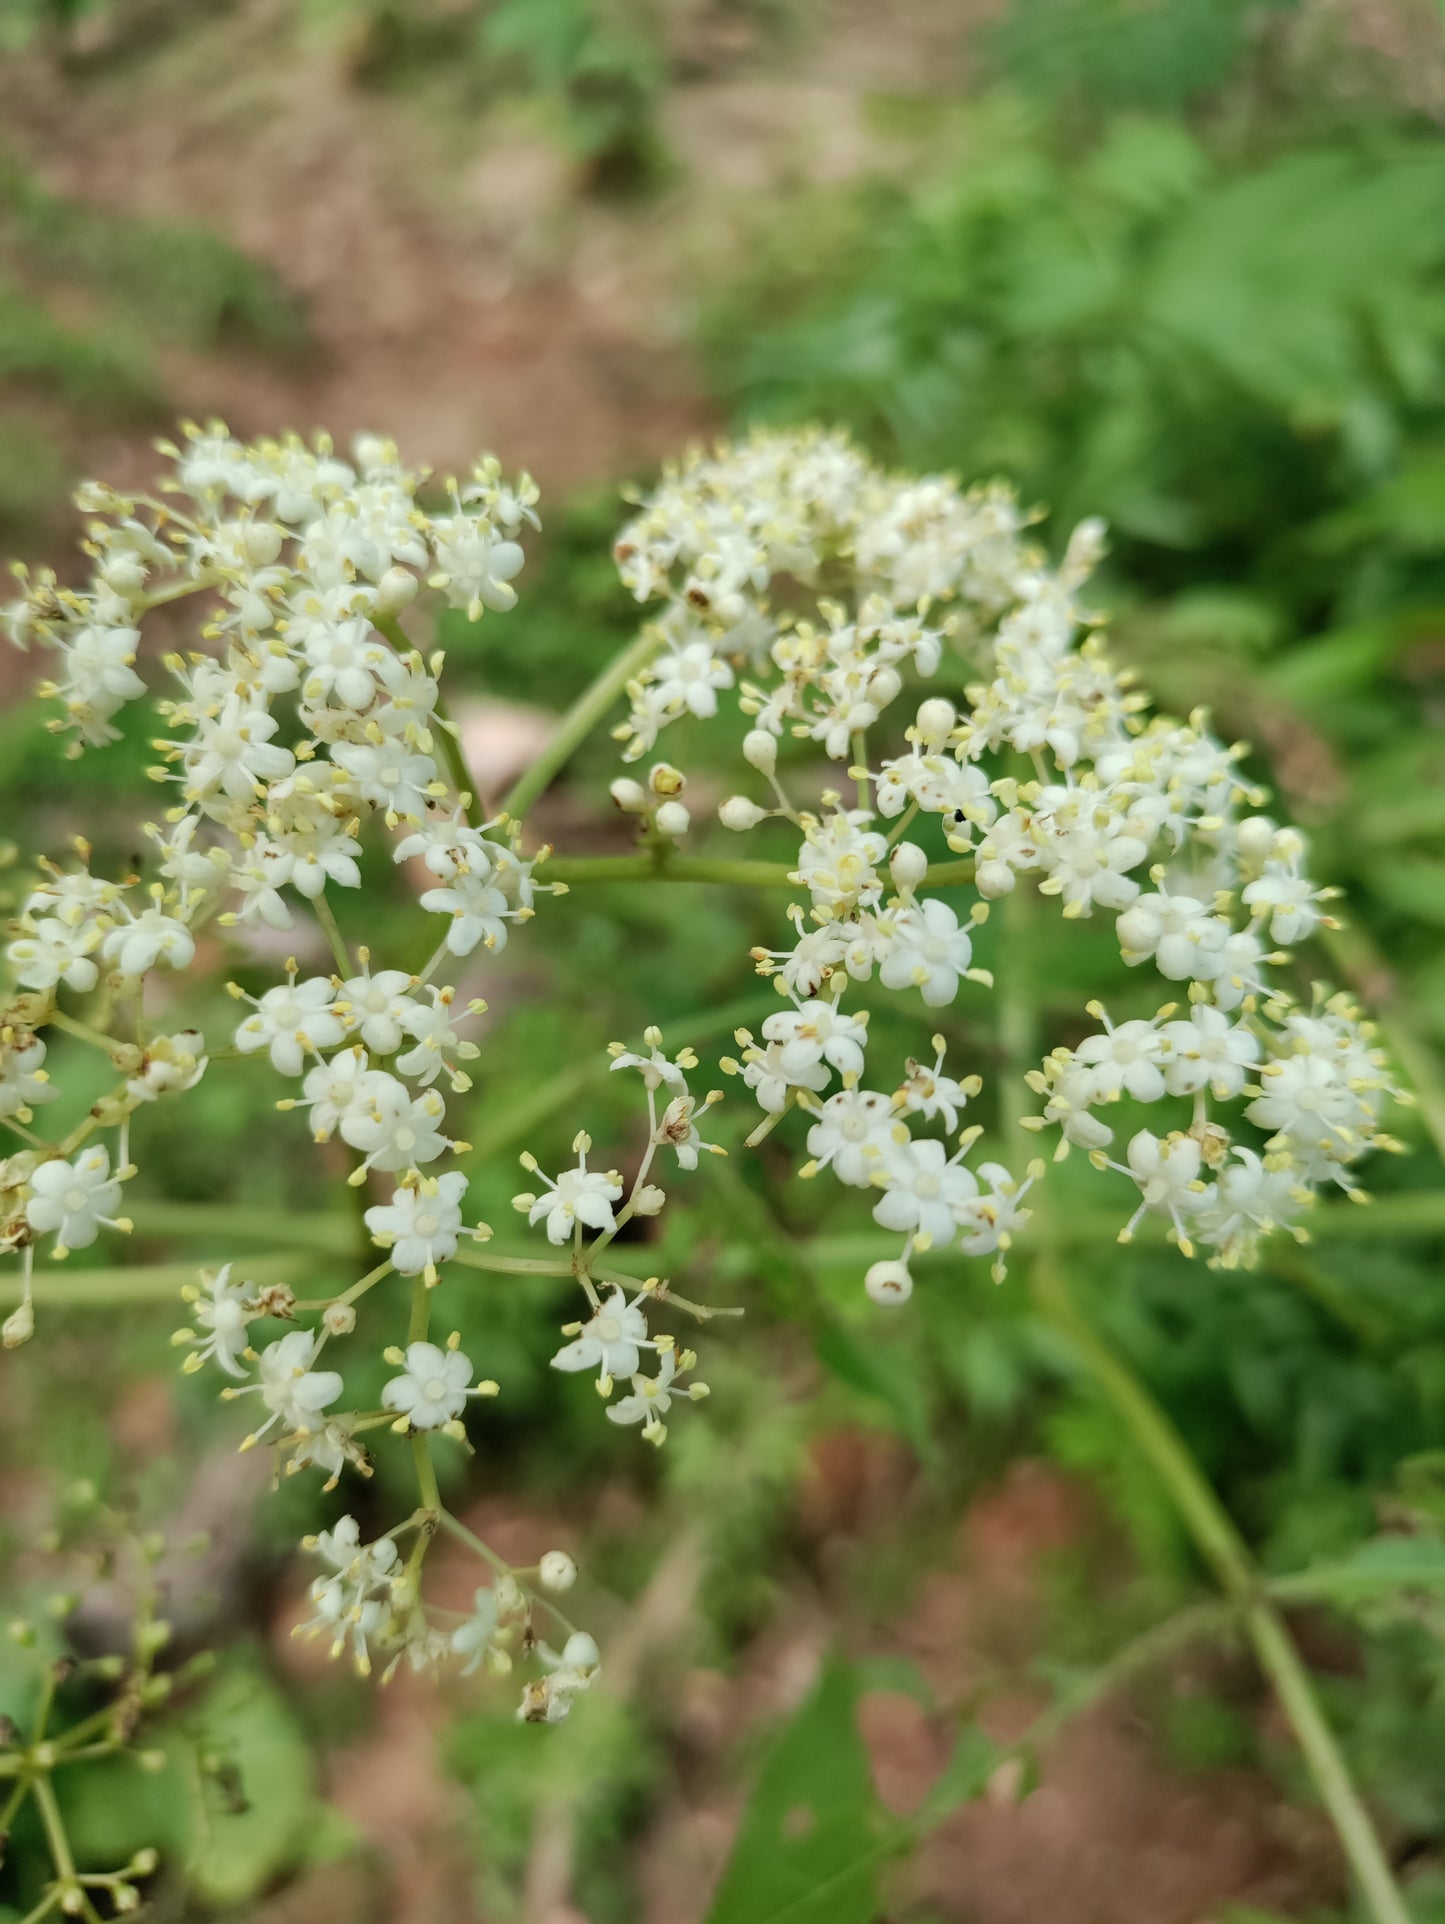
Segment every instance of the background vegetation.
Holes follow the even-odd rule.
[[[1314,1796],[1170,1490],[1060,1323],[1048,1276],[1060,1275],[1180,1432],[1295,1622],[1334,1726],[1422,1920],[1445,1915],[1445,1308],[1440,1150],[1445,1136],[1445,240],[1439,18],[1420,10],[1220,0],[1022,0],[974,36],[969,85],[866,110],[910,123],[902,160],[757,203],[688,290],[699,364],[718,421],[841,419],[885,459],[1013,478],[1060,539],[1081,513],[1108,517],[1114,647],[1169,704],[1210,703],[1317,841],[1317,867],[1350,890],[1349,924],[1317,967],[1369,994],[1417,1102],[1369,1212],[1331,1205],[1312,1246],[1273,1251],[1257,1272],[1209,1273],[1153,1242],[1119,1250],[1107,1190],[1069,1163],[1050,1175],[1047,1267],[994,1288],[978,1269],[936,1263],[902,1316],[879,1317],[858,1286],[873,1243],[859,1208],[794,1182],[784,1150],[735,1154],[691,1187],[649,1261],[749,1310],[707,1347],[713,1401],[653,1462],[547,1374],[550,1288],[455,1295],[464,1344],[505,1387],[477,1461],[452,1473],[504,1527],[574,1544],[611,1647],[612,1693],[540,1740],[485,1691],[452,1703],[435,1736],[446,1780],[448,1910],[400,1880],[373,1911],[340,1878],[376,1846],[337,1790],[337,1764],[387,1715],[340,1672],[295,1668],[274,1633],[297,1615],[288,1546],[324,1514],[313,1490],[220,1483],[199,1520],[193,1467],[226,1461],[235,1426],[199,1385],[156,1377],[182,1265],[230,1254],[344,1270],[350,1225],[317,1209],[313,1162],[296,1156],[249,1064],[211,1074],[177,1126],[158,1108],[141,1159],[167,1186],[134,1203],[138,1300],[49,1312],[45,1340],[6,1364],[12,1602],[48,1647],[106,1631],[85,1578],[78,1629],[35,1613],[63,1577],[31,1526],[56,1506],[67,1537],[95,1538],[98,1502],[149,1528],[207,1522],[221,1547],[179,1630],[222,1642],[220,1667],[161,1719],[155,1775],[108,1764],[64,1781],[76,1845],[111,1858],[151,1840],[165,1851],[157,1915],[285,1917],[286,1892],[325,1891],[356,1915],[536,1917],[550,1838],[564,1839],[564,1897],[597,1924],[643,1914],[746,1924],[1015,1917],[953,1814],[987,1789],[1020,1791],[1049,1730],[1016,1754],[999,1698],[1064,1708],[1124,1688],[1164,1769],[1208,1799],[1241,1780],[1307,1812]],[[168,407],[167,343],[300,363],[317,351],[284,278],[196,227],[104,214],[48,190],[17,154],[0,171],[0,518],[12,544],[46,529],[80,448],[149,427]],[[544,911],[484,988],[493,1005],[467,1164],[484,1215],[506,1223],[517,1149],[554,1154],[584,1118],[600,1143],[633,1129],[601,1049],[651,1019],[713,1060],[769,1003],[745,962],[767,911],[751,898],[614,888]],[[562,143],[578,198],[623,195],[634,231],[687,199],[667,114],[690,80],[671,12],[562,0],[419,8],[353,3],[315,9],[359,93],[437,98],[482,117],[519,98]],[[627,639],[633,615],[606,560],[616,492],[594,485],[551,507],[546,549],[515,614],[441,637],[481,697],[557,708]],[[1087,993],[1125,1010],[1135,997],[1106,927],[1047,942],[1025,917],[990,923],[1007,1009],[972,991],[941,1024],[957,1057],[996,1074],[1019,1044],[1066,1040]],[[144,740],[64,766],[20,698],[0,718],[5,830],[28,854],[83,826],[124,864]],[[957,1528],[1039,1464],[1078,1511],[1034,1571],[1022,1640],[919,1630],[930,1599],[989,1589],[987,1537],[960,1578]],[[1048,1897],[1057,1917],[1348,1916],[1345,1877],[1305,1823],[1274,1872],[1108,1901],[1087,1880]],[[8,21],[63,66],[122,71],[177,28],[161,10],[100,12],[50,3]],[[682,1782],[684,1803],[742,1814],[726,1872],[729,1825],[691,1849],[698,1876],[658,1899],[644,1849]],[[567,847],[607,846],[605,738],[553,793],[544,827]],[[868,1705],[910,1703],[935,1763],[900,1816]],[[734,6],[758,65],[819,58],[830,17]],[[803,1620],[811,1682],[735,1716],[762,1651]],[[33,1652],[0,1656],[0,1709],[23,1723],[37,1683]],[[17,1829],[0,1882],[19,1919],[41,1840]],[[964,1837],[953,1879],[930,1871],[928,1836]],[[702,776],[718,735],[700,726],[675,757]]]

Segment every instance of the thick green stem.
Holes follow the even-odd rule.
[[[1040,1311],[1064,1331],[1164,1484],[1196,1545],[1239,1612],[1242,1626],[1285,1711],[1325,1807],[1376,1924],[1410,1924],[1409,1914],[1380,1842],[1317,1699],[1309,1674],[1258,1576],[1243,1541],[1176,1430],[1152,1396],[1086,1320],[1059,1273],[1045,1255],[1034,1262],[1033,1294]]]
[[[1285,1712],[1375,1924],[1411,1924],[1407,1910],[1382,1847],[1318,1701],[1308,1673],[1279,1614],[1268,1598],[1241,1536],[1164,1410],[1085,1318],[1050,1256],[1041,1221],[1031,1257],[1032,1294],[1038,1310],[1067,1336],[1164,1485],[1195,1544],[1238,1611],[1241,1625]],[[1023,1072],[1037,1060],[1039,1011],[1029,978],[1028,899],[1017,893],[1006,905],[998,974],[1000,1052],[1002,1057],[1004,1126],[1013,1153],[1020,1154],[1024,1140],[1018,1103]]]
[[[517,819],[525,815],[586,736],[603,717],[629,681],[644,667],[660,644],[656,633],[644,633],[617,656],[565,714],[548,744],[514,786],[503,802],[503,811]]]
[[[572,1261],[492,1255],[478,1250],[460,1248],[447,1261],[478,1270],[515,1275],[570,1276],[575,1273]]]

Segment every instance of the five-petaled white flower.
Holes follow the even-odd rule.
[[[580,1332],[551,1358],[552,1367],[570,1373],[597,1368],[601,1379],[632,1376],[638,1371],[641,1349],[656,1347],[648,1338],[646,1316],[637,1302],[628,1303],[621,1289],[614,1286],[602,1300],[591,1319],[580,1328]]]
[[[398,1413],[413,1430],[439,1428],[461,1416],[472,1388],[472,1366],[469,1358],[458,1349],[444,1349],[426,1340],[408,1344],[402,1373],[386,1382],[382,1394],[382,1407]]]
[[[101,1144],[84,1150],[71,1162],[60,1160],[46,1161],[33,1171],[24,1215],[30,1228],[37,1233],[56,1232],[56,1254],[87,1247],[95,1241],[100,1226],[129,1228],[129,1223],[116,1215],[121,1199],[121,1180],[111,1175],[110,1152]]]
[[[460,1172],[454,1171],[397,1187],[390,1204],[374,1206],[365,1212],[365,1223],[375,1239],[390,1250],[392,1263],[400,1274],[434,1276],[438,1265],[455,1255],[461,1230],[461,1200],[467,1189],[467,1178]]]
[[[578,1226],[602,1232],[616,1227],[612,1204],[623,1196],[623,1188],[615,1173],[587,1169],[586,1160],[588,1145],[584,1138],[577,1139],[578,1165],[561,1171],[555,1180],[539,1170],[530,1157],[524,1165],[538,1174],[547,1186],[545,1194],[527,1199],[528,1220],[533,1225],[544,1220],[548,1241],[557,1245],[567,1242]]]

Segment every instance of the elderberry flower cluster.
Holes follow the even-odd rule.
[[[667,1205],[667,1184],[715,1152],[690,1048],[668,1055],[655,1027],[610,1062],[639,1094],[640,1149],[599,1155],[583,1130],[563,1168],[521,1158],[532,1186],[513,1200],[531,1242],[504,1254],[469,1209],[458,1117],[480,1049],[469,1026],[487,1005],[458,987],[459,963],[484,968],[552,892],[518,818],[582,727],[488,818],[441,698],[442,659],[407,638],[427,593],[474,618],[511,607],[537,491],[490,459],[440,488],[372,436],[343,458],[325,439],[242,443],[218,425],[188,429],[155,496],[85,486],[87,586],[27,574],[2,620],[12,642],[50,655],[54,726],[75,753],[116,739],[119,711],[146,693],[141,626],[196,598],[188,646],[163,655],[154,777],[165,793],[143,874],[96,875],[87,843],[36,872],[6,948],[16,992],[0,1013],[0,1124],[19,1145],[0,1165],[0,1252],[18,1256],[22,1284],[2,1334],[12,1349],[35,1333],[37,1250],[57,1260],[131,1227],[123,1202],[151,1104],[183,1097],[217,1069],[279,1077],[281,1124],[348,1158],[373,1265],[336,1294],[307,1300],[223,1257],[188,1288],[183,1369],[211,1372],[288,1474],[318,1471],[327,1491],[370,1473],[374,1447],[411,1456],[418,1504],[367,1542],[350,1510],[316,1535],[311,1630],[362,1668],[506,1672],[525,1659],[520,1716],[556,1722],[598,1675],[598,1647],[555,1602],[576,1574],[565,1551],[511,1567],[442,1505],[432,1450],[468,1445],[474,1404],[506,1391],[431,1321],[433,1297],[480,1271],[581,1291],[551,1367],[592,1380],[611,1424],[661,1445],[677,1405],[705,1398],[696,1353],[662,1325],[668,1309],[703,1322],[727,1313],[615,1265]],[[1117,1020],[1091,1001],[1091,1031],[1028,1074],[1042,1111],[1026,1120],[1131,1187],[1125,1234],[1154,1214],[1183,1251],[1240,1264],[1278,1227],[1298,1233],[1320,1188],[1358,1195],[1357,1163],[1381,1145],[1390,1074],[1358,1009],[1297,981],[1290,951],[1329,918],[1300,833],[1274,821],[1204,717],[1162,718],[1111,664],[1081,592],[1104,547],[1101,527],[1084,522],[1052,566],[1008,490],[881,473],[839,434],[766,434],[687,459],[640,508],[615,545],[623,581],[660,612],[574,715],[598,715],[630,669],[623,755],[649,769],[613,785],[646,854],[620,860],[629,875],[783,880],[793,894],[774,946],[751,952],[779,1001],[722,1065],[758,1102],[752,1145],[799,1110],[808,1158],[799,1173],[862,1192],[898,1252],[869,1268],[864,1287],[880,1305],[908,1298],[915,1255],[952,1248],[1003,1275],[1045,1164],[979,1156],[981,1077],[950,1053],[938,1013],[993,987],[974,946],[993,901],[1032,886],[1069,920],[1112,916],[1124,963],[1167,984],[1152,1016]],[[721,803],[725,828],[788,834],[788,864],[710,862],[677,853],[694,826],[684,771],[655,752],[674,721],[713,715],[731,690],[751,789]],[[379,854],[427,934],[403,959],[346,936]],[[472,1548],[489,1572],[466,1615],[443,1610],[425,1586],[428,1548],[443,1529]],[[178,1014],[180,979],[220,963],[247,977],[228,1033],[207,1035]],[[104,1054],[115,1080],[77,1119],[49,1073],[55,1035]],[[395,1318],[380,1391],[363,1403],[347,1387],[363,1297]],[[928,1047],[881,1066],[869,1019],[881,995],[928,1017]]]
[[[453,1099],[467,1095],[479,1046],[468,1031],[487,1005],[456,987],[456,964],[499,952],[545,892],[510,815],[484,819],[439,687],[443,656],[413,647],[400,621],[427,592],[474,618],[510,607],[537,496],[527,477],[507,483],[493,458],[439,489],[404,467],[391,443],[365,436],[345,459],[324,438],[243,444],[214,423],[166,449],[173,470],[154,496],[84,487],[90,579],[82,589],[19,570],[21,596],[3,612],[9,639],[54,661],[42,691],[74,753],[118,739],[120,708],[148,693],[142,663],[162,674],[154,777],[168,804],[146,826],[146,874],[96,874],[87,843],[41,868],[21,900],[6,952],[17,992],[0,1017],[0,1121],[20,1140],[0,1168],[0,1250],[19,1257],[23,1286],[3,1338],[14,1349],[35,1333],[38,1253],[60,1260],[132,1225],[123,1209],[137,1112],[191,1092],[219,1061],[254,1063],[281,1080],[276,1109],[348,1157],[375,1263],[340,1293],[310,1301],[222,1260],[186,1289],[189,1323],[175,1334],[186,1372],[214,1371],[223,1397],[252,1413],[243,1449],[266,1444],[289,1473],[319,1471],[327,1490],[372,1470],[371,1449],[396,1435],[415,1458],[418,1506],[370,1543],[349,1514],[308,1543],[322,1561],[311,1624],[364,1669],[531,1666],[519,1715],[556,1722],[598,1673],[597,1646],[555,1604],[576,1570],[560,1550],[529,1571],[509,1567],[442,1507],[429,1451],[444,1438],[466,1449],[473,1402],[499,1393],[452,1336],[432,1338],[430,1299],[458,1263],[486,1269],[489,1228],[470,1215]],[[621,1179],[587,1168],[586,1140],[527,1213],[567,1255],[521,1264],[581,1288],[588,1320],[564,1327],[559,1371],[597,1370],[612,1420],[660,1443],[671,1404],[704,1396],[692,1352],[647,1329],[653,1303],[674,1300],[659,1278],[620,1281],[599,1260],[620,1228],[663,1208],[655,1158],[697,1168],[705,1101],[689,1093],[690,1051],[668,1059],[651,1029],[639,1054],[617,1045],[613,1067],[641,1076],[648,1141],[624,1202]],[[347,895],[362,897],[363,861],[380,849],[429,932],[420,966],[380,956],[342,934]],[[461,1621],[428,1601],[422,1582],[426,1552],[440,1527],[470,1541],[493,1575]],[[228,984],[240,1008],[227,1035],[151,1021],[152,1007],[175,1008],[182,977],[230,958],[252,985]],[[393,1298],[405,1340],[387,1346],[380,1401],[360,1408],[347,1383],[359,1302],[376,1289]],[[56,1033],[106,1056],[115,1085],[76,1120],[48,1069]],[[140,638],[148,617],[174,631],[175,604],[190,596],[199,610],[185,648],[153,658]],[[296,954],[276,966],[274,932],[294,933]],[[303,966],[297,957],[330,947],[332,967]]]
[[[940,1037],[931,1068],[910,1060],[900,1078],[869,1073],[867,983],[941,1010],[987,975],[973,966],[973,933],[993,902],[1029,880],[1070,920],[1112,915],[1125,963],[1160,975],[1180,996],[1147,1021],[1113,1022],[1091,1003],[1100,1032],[1053,1054],[1030,1077],[1048,1125],[1136,1187],[1125,1239],[1146,1212],[1162,1216],[1179,1247],[1227,1265],[1252,1261],[1260,1238],[1279,1227],[1297,1232],[1316,1191],[1332,1183],[1357,1196],[1353,1167],[1376,1146],[1392,1083],[1369,1026],[1346,998],[1317,991],[1298,1006],[1289,951],[1329,918],[1300,833],[1257,812],[1264,799],[1239,772],[1243,749],[1218,741],[1201,711],[1183,722],[1159,716],[1110,660],[1080,593],[1103,551],[1102,525],[1081,523],[1054,566],[1030,535],[1031,517],[1005,488],[881,473],[839,434],[765,433],[688,458],[642,505],[614,549],[635,598],[661,605],[642,631],[653,646],[628,688],[632,714],[616,731],[628,760],[649,754],[674,720],[716,713],[722,690],[735,690],[755,792],[726,799],[719,819],[740,834],[781,818],[797,833],[790,943],[753,953],[787,998],[731,1063],[765,1112],[754,1140],[794,1107],[808,1116],[806,1177],[826,1168],[844,1184],[874,1193],[874,1220],[905,1238],[899,1256],[869,1271],[867,1289],[880,1302],[907,1298],[912,1252],[949,1245],[1002,1262],[1042,1168],[966,1163],[981,1130],[957,1124],[979,1078],[947,1074]],[[785,789],[778,754],[789,737],[810,743],[838,772],[804,808]],[[1115,1154],[1109,1107],[1120,1102],[1166,1105]],[[931,863],[920,841],[932,838],[958,859]]]

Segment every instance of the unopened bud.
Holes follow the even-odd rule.
[[[417,595],[419,586],[416,576],[405,568],[394,566],[384,571],[377,585],[376,611],[384,615],[392,614],[407,606]]]
[[[771,774],[776,767],[777,753],[777,739],[766,729],[752,729],[744,737],[742,748],[744,758],[752,767],[765,774]]]
[[[575,1582],[577,1575],[577,1566],[570,1555],[560,1550],[552,1550],[542,1556],[538,1568],[538,1579],[544,1589],[560,1593],[569,1590]]]
[[[690,814],[685,804],[674,800],[662,802],[656,812],[655,820],[658,833],[668,837],[678,837],[686,833],[690,826]]]
[[[867,1271],[864,1281],[865,1290],[871,1299],[880,1306],[898,1306],[906,1302],[912,1293],[913,1281],[906,1264],[901,1259],[876,1262]]]
[[[621,776],[611,784],[610,791],[613,802],[621,811],[629,813],[642,813],[648,805],[648,794],[636,780]]]
[[[744,832],[755,827],[765,818],[767,811],[743,795],[734,795],[723,802],[718,811],[720,820],[725,827],[737,832]]]
[[[928,861],[926,854],[918,845],[904,841],[894,849],[890,858],[890,871],[895,884],[902,890],[912,890],[922,882],[927,871]]]
[[[957,722],[957,715],[952,703],[941,697],[931,697],[920,705],[916,719],[916,729],[920,742],[931,747],[941,746],[950,736]]]

